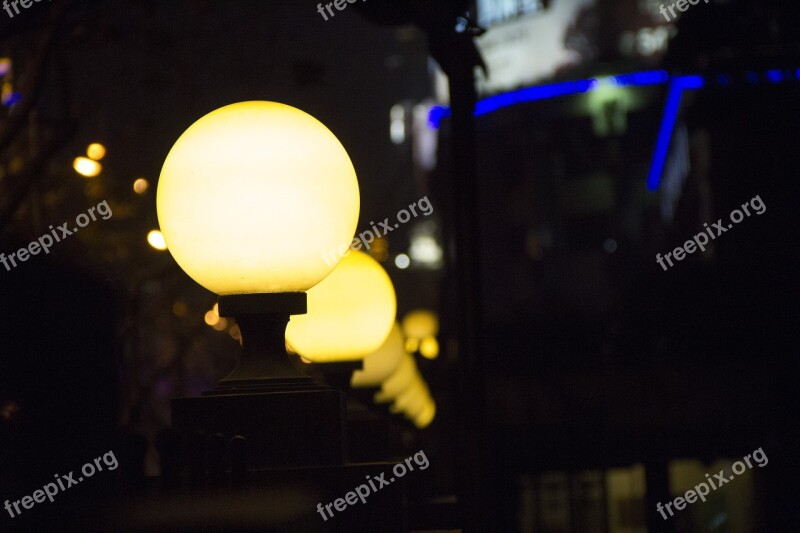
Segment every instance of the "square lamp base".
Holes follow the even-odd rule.
[[[346,462],[345,405],[344,397],[341,392],[329,389],[306,390],[241,394],[217,394],[192,398],[178,398],[172,400],[172,424],[175,429],[191,432],[200,431],[209,435],[220,433],[228,440],[236,436],[243,436],[247,441],[247,469],[252,471],[265,469],[295,467],[334,466],[342,465]]]

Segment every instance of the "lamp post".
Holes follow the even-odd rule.
[[[343,401],[341,393],[318,385],[292,363],[285,351],[284,334],[290,315],[306,313],[306,291],[327,276],[336,265],[325,260],[319,252],[349,245],[355,232],[359,209],[359,190],[354,168],[342,144],[321,122],[294,107],[272,102],[249,101],[225,106],[199,119],[179,138],[165,160],[158,185],[157,207],[160,226],[167,246],[179,266],[199,284],[219,295],[219,315],[236,317],[242,333],[243,353],[235,369],[202,397],[173,399],[173,425],[179,428],[244,437],[257,443],[251,463],[257,466],[288,466],[340,464],[344,461]]]

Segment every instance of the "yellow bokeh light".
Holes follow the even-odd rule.
[[[213,327],[217,325],[220,321],[220,317],[215,313],[210,310],[205,313],[204,320],[206,324]]]
[[[88,178],[93,178],[99,175],[102,170],[102,165],[96,161],[93,160],[86,157],[77,157],[73,163],[73,167],[76,172],[82,176]]]
[[[351,251],[340,262],[331,274],[307,292],[308,302],[308,314],[292,316],[286,329],[286,339],[299,354],[315,363],[359,360],[378,349],[390,333],[396,314],[396,298],[393,285],[387,273],[374,259],[361,251]]]
[[[202,286],[220,295],[307,291],[328,275],[336,264],[326,262],[323,251],[349,247],[356,229],[360,202],[356,174],[346,150],[332,132],[315,118],[293,107],[273,102],[249,101],[225,106],[200,118],[181,135],[165,160],[158,183],[157,198],[158,220],[174,258],[184,271]]]
[[[419,339],[414,337],[410,337],[405,340],[405,351],[411,354],[415,353],[419,348]]]
[[[395,322],[387,338],[378,350],[366,356],[363,361],[363,370],[358,370],[353,373],[351,380],[351,386],[355,388],[377,387],[396,370],[402,360],[403,354],[402,336],[399,325]]]
[[[91,160],[99,161],[103,159],[106,154],[106,149],[103,144],[97,143],[91,143],[87,148],[87,155]]]
[[[173,305],[173,312],[176,316],[181,317],[186,316],[188,309],[186,303],[181,300],[177,300]]]
[[[392,401],[406,390],[417,381],[421,380],[414,358],[408,354],[404,354],[403,359],[397,369],[382,383],[380,391],[375,394],[374,401],[377,403],[384,403]]]
[[[428,359],[432,360],[437,358],[439,354],[439,344],[436,338],[431,336],[425,338],[420,342],[419,349],[420,354],[424,357]]]
[[[219,318],[217,323],[213,326],[212,326],[215,330],[219,331],[223,331],[227,329],[228,325],[228,322],[226,318]]]
[[[410,418],[422,411],[426,399],[429,395],[427,386],[421,378],[415,381],[408,388],[396,397],[390,409],[392,413],[406,413]]]
[[[402,326],[405,336],[420,339],[431,336],[437,336],[439,329],[439,324],[437,315],[432,311],[424,309],[416,309],[407,313],[402,320]]]
[[[136,194],[142,195],[148,190],[149,186],[149,182],[144,178],[139,178],[134,181],[133,185],[133,189]]]
[[[428,403],[423,410],[413,421],[415,425],[418,429],[423,429],[430,425],[434,419],[436,414],[436,406],[434,401],[431,398]]]
[[[147,240],[150,245],[155,249],[161,251],[167,250],[167,245],[164,238],[163,234],[158,230],[151,230],[147,236]]]

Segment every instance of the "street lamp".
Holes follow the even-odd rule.
[[[274,465],[341,463],[341,393],[317,385],[291,362],[285,351],[284,334],[289,316],[306,313],[306,291],[326,277],[337,264],[325,260],[319,252],[351,244],[359,213],[359,190],[354,168],[343,146],[328,128],[311,116],[291,106],[273,102],[251,101],[227,105],[202,117],[183,133],[167,156],[158,182],[157,203],[159,225],[168,249],[180,267],[199,284],[219,295],[219,316],[235,317],[241,330],[243,350],[240,362],[216,389],[203,393],[204,397],[173,400],[173,425],[190,429],[237,434],[260,441],[261,463]],[[331,451],[308,443],[315,438],[333,444]],[[290,446],[275,438],[278,427]],[[295,392],[287,396],[274,392]]]
[[[293,350],[303,357],[315,363],[358,361],[379,348],[388,337],[396,316],[396,298],[393,285],[387,273],[377,261],[364,252],[350,250],[330,275],[308,291],[308,314],[292,316],[286,331],[286,339]]]

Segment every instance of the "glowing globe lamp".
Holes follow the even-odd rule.
[[[422,412],[418,416],[413,419],[415,426],[419,429],[423,429],[431,424],[436,414],[436,409],[435,402],[431,399],[426,405]]]
[[[350,251],[340,262],[330,275],[308,291],[308,314],[292,316],[286,331],[286,340],[299,355],[315,363],[339,362],[360,360],[380,347],[386,341],[396,317],[396,296],[391,280],[381,265],[367,254],[359,251]]]
[[[413,356],[404,353],[403,359],[394,373],[382,383],[381,390],[376,393],[374,399],[377,404],[390,402],[400,395],[421,378],[417,369]]]
[[[159,224],[171,254],[184,271],[202,286],[220,295],[303,292],[322,280],[336,265],[327,263],[320,252],[351,244],[359,213],[359,190],[354,168],[343,146],[328,128],[311,116],[293,107],[273,102],[249,101],[225,106],[202,117],[183,133],[167,156],[158,182],[157,205]]]
[[[219,316],[236,317],[243,336],[243,356],[236,369],[219,384],[234,387],[252,387],[258,380],[278,379],[284,384],[312,381],[291,363],[285,352],[284,333],[290,315],[306,312],[306,291],[326,277],[337,265],[322,258],[321,250],[335,249],[351,243],[359,213],[359,190],[354,168],[344,147],[327,127],[311,116],[291,106],[273,102],[251,101],[227,105],[200,118],[181,135],[165,159],[158,184],[157,205],[159,224],[166,246],[180,267],[199,284],[219,295]]]
[[[351,387],[356,388],[378,387],[396,370],[403,358],[403,339],[399,325],[395,323],[383,344],[374,352],[366,356],[363,361],[363,369],[354,371],[351,380]]]
[[[418,339],[422,339],[431,336],[437,336],[439,328],[438,318],[435,312],[424,309],[416,309],[407,313],[402,320],[402,326],[404,334],[408,337]]]
[[[248,444],[247,469],[343,465],[345,456],[344,394],[315,382],[303,372],[296,358],[286,354],[285,333],[290,316],[304,314],[309,306],[306,292],[333,272],[337,262],[323,256],[323,251],[347,248],[352,240],[359,214],[359,190],[354,168],[343,146],[329,129],[310,115],[290,106],[272,102],[252,101],[227,105],[200,118],[179,137],[167,156],[160,175],[156,199],[159,224],[166,246],[179,266],[200,285],[219,295],[217,329],[225,329],[225,317],[236,317],[243,351],[237,367],[214,388],[198,397],[172,399],[172,426],[181,431],[244,437]],[[383,342],[395,317],[393,312],[373,346],[365,344],[367,354]],[[340,293],[342,308],[349,311],[353,303]],[[298,349],[305,345],[293,342]]]
[[[422,410],[429,395],[428,387],[422,378],[415,380],[412,385],[395,398],[393,405],[389,408],[391,413],[406,413],[410,418],[419,414]]]

